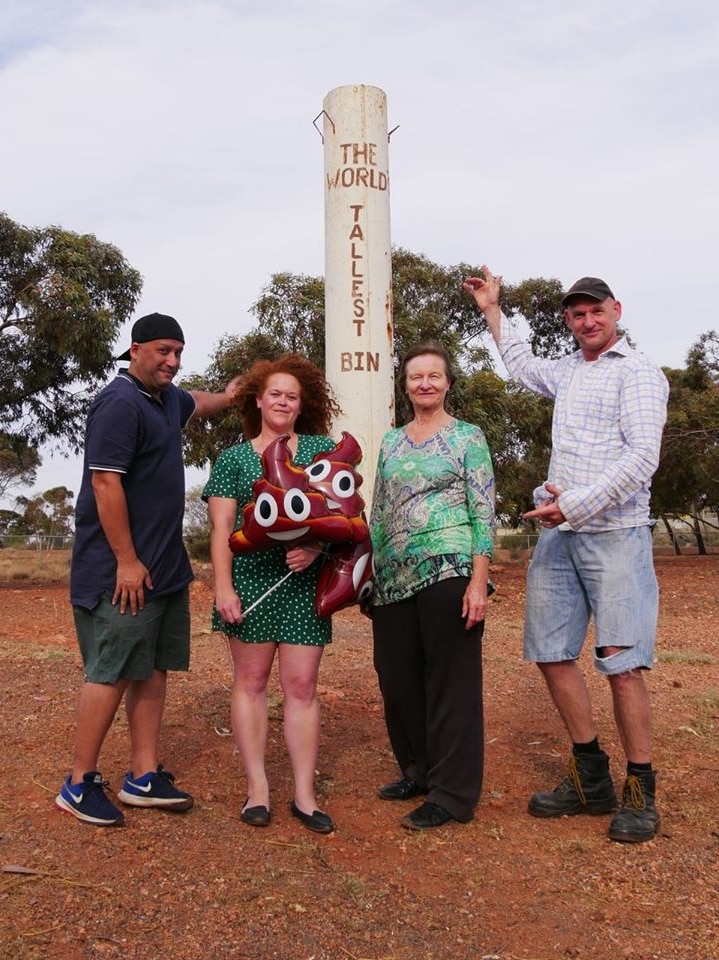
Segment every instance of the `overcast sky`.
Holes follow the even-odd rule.
[[[390,146],[392,241],[444,265],[487,262],[512,283],[531,277],[557,277],[566,286],[585,273],[605,277],[624,306],[624,321],[639,347],[663,365],[680,366],[700,333],[719,327],[714,308],[719,246],[719,5],[710,0],[680,4],[645,0],[371,0],[347,4],[334,0],[219,0],[213,3],[172,0],[5,0],[0,7],[0,209],[25,226],[59,225],[116,244],[145,279],[138,315],[156,310],[177,316],[186,334],[185,372],[201,371],[221,335],[246,332],[253,323],[248,311],[273,272],[323,273],[323,145],[312,123],[331,88],[354,84],[377,85],[387,94]],[[77,490],[80,466],[47,457],[36,489],[63,484]],[[129,323],[121,347],[129,345]]]

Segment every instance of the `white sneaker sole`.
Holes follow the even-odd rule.
[[[194,804],[193,797],[172,799],[168,798],[147,797],[130,793],[121,788],[117,795],[118,799],[124,804],[137,807],[154,807],[179,812],[183,812],[191,809]]]
[[[79,820],[97,826],[119,826],[124,824],[124,816],[118,812],[118,817],[111,820],[93,817],[83,813],[66,800],[60,793],[55,799],[56,807],[62,811],[70,814]]]

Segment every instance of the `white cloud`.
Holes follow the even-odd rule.
[[[342,7],[332,0],[259,2],[146,2],[6,0],[0,11],[0,115],[4,144],[0,160],[0,207],[22,224],[59,224],[116,243],[146,280],[140,311],[173,312],[187,329],[186,369],[201,370],[220,335],[249,329],[248,310],[273,271],[323,272],[322,147],[312,122],[331,88],[359,82],[379,86],[387,93],[390,128],[399,125],[390,142],[393,241],[442,263],[488,261],[513,282],[529,276],[555,276],[567,284],[586,272],[605,276],[623,301],[626,321],[638,345],[664,364],[679,365],[700,333],[719,324],[711,314],[719,217],[716,186],[719,11],[707,1],[677,7],[652,0],[576,0],[507,0],[502,4],[456,0],[372,0]]]

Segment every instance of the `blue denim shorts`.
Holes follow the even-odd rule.
[[[594,619],[595,638],[594,665],[601,674],[616,675],[635,669],[652,669],[658,610],[658,586],[653,564],[651,530],[648,525],[594,533],[585,533],[553,529],[542,532],[528,569],[524,643],[524,658],[532,662],[547,663],[578,659],[585,641],[590,619]],[[597,650],[604,647],[622,647],[621,652],[609,656],[598,656]]]
[[[149,679],[155,670],[170,670],[185,671],[189,669],[190,633],[189,591],[186,587],[178,592],[150,600],[133,616],[128,608],[124,614],[119,613],[119,604],[112,605],[110,596],[105,595],[93,610],[73,606],[74,620],[87,680],[96,683],[114,683],[121,679],[136,680]]]

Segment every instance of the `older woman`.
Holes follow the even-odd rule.
[[[247,781],[247,798],[240,815],[243,822],[253,826],[267,826],[270,821],[270,790],[265,768],[265,752],[268,728],[267,685],[276,652],[279,660],[279,678],[284,697],[284,733],[292,767],[295,793],[289,809],[306,827],[321,834],[334,830],[332,819],[318,808],[314,788],[320,725],[317,685],[318,672],[324,646],[331,642],[331,621],[319,619],[314,610],[315,589],[320,568],[319,545],[305,545],[286,550],[283,546],[233,556],[227,540],[239,525],[243,506],[252,499],[253,483],[262,475],[261,456],[268,445],[282,435],[289,436],[289,448],[296,465],[308,465],[316,453],[333,449],[333,441],[327,437],[332,416],[340,412],[322,373],[304,357],[292,354],[273,362],[256,362],[241,382],[239,405],[245,441],[224,451],[216,462],[202,496],[208,501],[211,528],[211,551],[215,598],[212,628],[228,635],[234,668],[231,712],[233,733],[244,764]],[[244,610],[289,572],[295,573],[245,617]]]
[[[376,569],[372,616],[375,665],[384,702],[386,727],[402,778],[378,789],[380,798],[401,801],[426,794],[426,800],[400,822],[405,827],[418,830],[471,820],[481,791],[484,751],[481,641],[487,604],[487,589],[494,523],[494,481],[491,459],[483,433],[478,427],[455,419],[446,409],[446,398],[455,380],[449,355],[442,345],[430,341],[409,349],[400,369],[400,382],[414,413],[409,423],[384,435],[379,456],[370,522]]]

